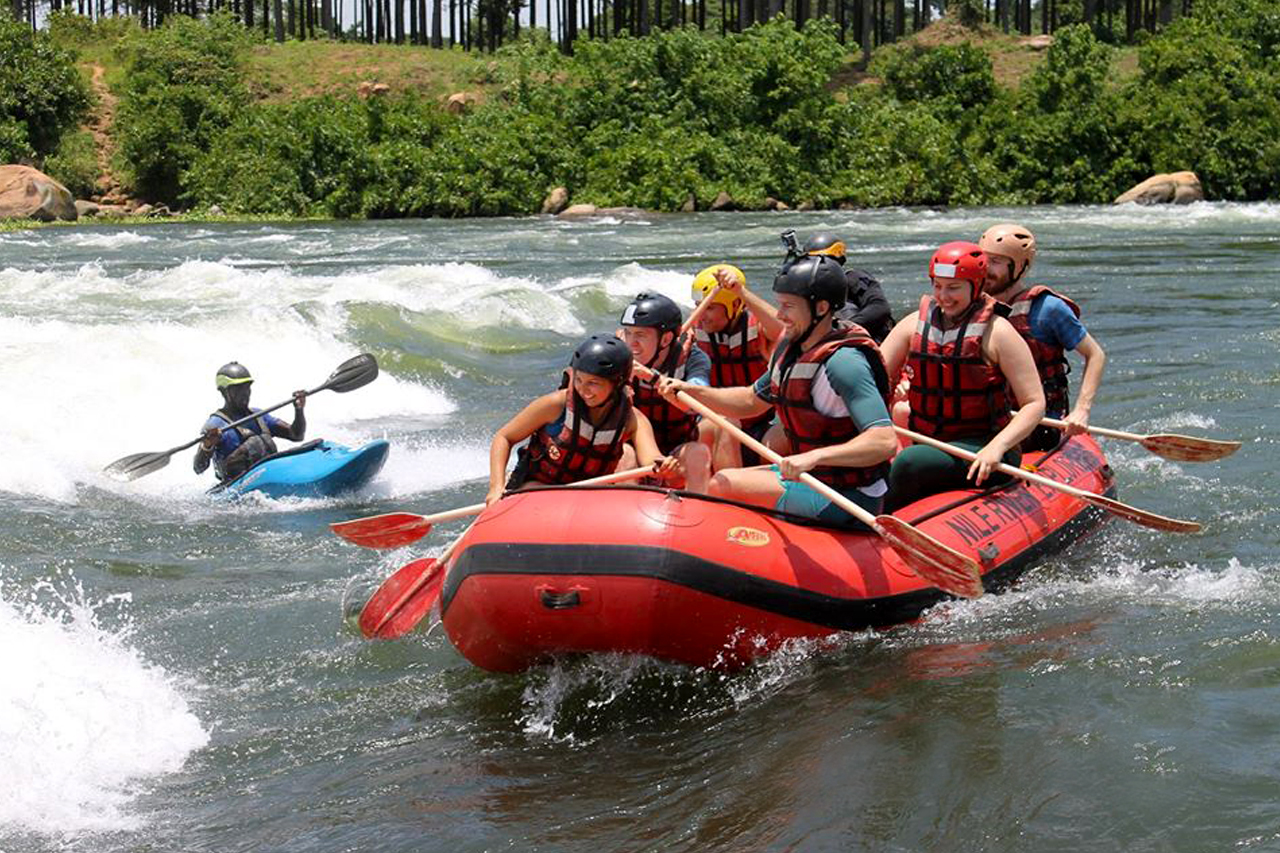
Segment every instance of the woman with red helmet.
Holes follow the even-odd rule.
[[[931,494],[947,490],[998,483],[1008,475],[992,474],[997,463],[1020,464],[1022,441],[1035,429],[1044,413],[1045,399],[1030,348],[1010,323],[996,312],[996,300],[981,291],[987,276],[988,258],[977,244],[957,241],[942,245],[928,263],[933,292],[922,297],[918,314],[900,320],[882,346],[887,369],[895,385],[905,366],[909,373],[910,429],[976,452],[977,459],[969,463],[929,446],[913,445],[901,451],[892,463],[885,509],[890,512]]]

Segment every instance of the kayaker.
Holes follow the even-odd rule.
[[[496,433],[490,448],[490,486],[484,502],[491,505],[507,491],[518,489],[531,482],[562,485],[606,474],[618,469],[628,443],[632,444],[640,465],[650,465],[661,458],[649,420],[633,406],[625,389],[632,370],[632,352],[623,342],[610,335],[593,335],[576,348],[569,365],[567,386],[535,399]],[[521,447],[517,464],[509,479],[506,470],[512,447],[529,438],[528,446]],[[659,475],[672,475],[676,467],[674,460],[665,460]]]
[[[754,417],[775,406],[789,450],[780,464],[765,468],[719,470],[710,480],[709,493],[836,524],[857,525],[853,518],[797,478],[807,471],[871,512],[879,514],[887,486],[888,461],[898,446],[888,412],[889,379],[876,343],[862,327],[842,324],[835,317],[847,294],[845,272],[833,258],[812,255],[788,265],[775,277],[772,290],[778,295],[778,317],[785,335],[772,354],[769,370],[752,385],[729,388],[711,388],[673,379],[660,383],[661,392],[671,398],[682,390],[726,416],[742,419]]]
[[[711,266],[698,273],[692,284],[692,297],[698,305],[713,292],[712,301],[699,318],[694,334],[697,345],[711,359],[710,386],[715,388],[749,386],[767,371],[770,353],[782,334],[783,328],[772,305],[749,289],[744,273],[736,266],[724,263]],[[735,468],[759,463],[758,456],[728,435],[720,435],[713,456],[714,469]],[[772,409],[741,422],[743,429],[757,439],[763,439],[773,419]]]
[[[1024,451],[1048,450],[1056,447],[1063,438],[1084,432],[1088,426],[1091,407],[1100,384],[1106,361],[1106,353],[1079,320],[1080,309],[1074,302],[1042,285],[1032,285],[1027,280],[1027,274],[1035,259],[1036,241],[1032,231],[1016,224],[1006,223],[993,226],[982,235],[979,245],[989,258],[984,291],[1009,308],[1008,319],[1030,347],[1044,390],[1047,416],[1064,420],[1068,426],[1065,431],[1046,426],[1038,426],[1022,445]],[[1068,385],[1069,366],[1064,353],[1072,349],[1084,357],[1084,372],[1075,406],[1070,408]]]
[[[630,349],[636,362],[664,375],[683,379],[696,385],[706,386],[710,384],[711,360],[700,348],[684,346],[685,341],[678,336],[683,319],[680,307],[666,295],[647,291],[639,294],[625,308],[620,320],[622,338]],[[649,419],[660,452],[674,459],[685,479],[685,488],[699,492],[705,492],[711,468],[711,448],[715,446],[717,431],[711,423],[701,423],[698,415],[658,395],[653,382],[633,377],[631,383],[633,404]]]
[[[806,255],[823,255],[834,258],[844,269],[847,286],[846,304],[837,313],[837,318],[847,324],[856,324],[864,328],[877,343],[881,343],[893,328],[894,324],[890,306],[879,281],[865,270],[846,266],[846,243],[828,232],[821,232],[811,236],[803,246]]]
[[[929,446],[912,445],[899,452],[892,465],[886,509],[890,512],[928,495],[944,491],[1006,481],[1009,475],[993,473],[996,463],[1020,464],[1020,443],[1036,428],[1044,411],[1044,396],[1029,348],[1011,324],[997,313],[997,301],[981,291],[987,277],[988,257],[976,244],[958,241],[945,244],[934,252],[928,265],[933,292],[922,297],[918,314],[901,319],[881,347],[889,374],[895,385],[905,365],[911,375],[907,397],[910,408],[908,424],[912,430],[966,448],[979,456],[972,464]],[[1010,415],[1015,400],[1019,412]]]
[[[302,389],[293,393],[294,419],[289,425],[267,413],[253,420],[229,430],[224,427],[259,410],[250,408],[249,403],[253,379],[249,371],[240,363],[233,361],[221,367],[216,374],[216,386],[223,399],[223,406],[209,417],[203,428],[204,437],[195,454],[194,471],[198,474],[204,473],[212,459],[216,476],[223,482],[234,480],[263,458],[278,451],[272,436],[294,441],[302,441],[307,430],[304,410],[307,394]]]

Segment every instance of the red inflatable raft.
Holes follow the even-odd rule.
[[[742,504],[659,488],[615,487],[533,489],[506,498],[484,512],[455,550],[440,594],[442,621],[451,642],[474,664],[493,671],[516,672],[565,653],[632,652],[695,666],[739,667],[793,638],[810,638],[910,621],[946,596],[914,575],[877,535],[840,530]],[[1103,520],[1104,512],[1060,491],[1020,482],[994,489],[945,493],[918,502],[897,513],[926,533],[981,562],[985,589],[994,591],[1011,582],[1046,555],[1060,549]],[[1083,435],[1032,461],[1040,474],[1091,492],[1114,496],[1112,474],[1099,447]]]

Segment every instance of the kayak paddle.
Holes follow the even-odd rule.
[[[1128,505],[1107,497],[1089,492],[1007,464],[1000,463],[995,467],[1002,472],[1023,480],[1063,492],[1135,523],[1155,529],[1169,532],[1192,533],[1202,530],[1200,523],[1166,517]],[[928,445],[960,458],[973,461],[978,455],[963,448],[896,426],[895,431],[917,443]]]
[[[1152,453],[1173,461],[1196,462],[1216,461],[1232,454],[1241,447],[1241,442],[1200,438],[1173,434],[1159,434],[1143,435],[1100,427],[1088,426],[1087,430],[1090,434],[1136,442]],[[1067,425],[1064,421],[1043,417],[1041,423],[1060,430],[1066,429]]]
[[[152,473],[166,466],[173,454],[192,447],[204,439],[203,434],[194,440],[162,452],[140,453],[124,457],[108,465],[104,470],[107,475],[121,481],[131,481]],[[308,396],[323,390],[332,390],[343,393],[362,387],[375,379],[378,374],[378,366],[374,355],[365,353],[347,360],[337,367],[325,383],[306,392]],[[277,410],[292,402],[292,397],[280,403],[241,418],[222,428],[230,429],[253,420],[264,414]]]

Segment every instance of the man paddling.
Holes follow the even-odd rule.
[[[727,469],[711,477],[709,493],[837,524],[855,525],[854,517],[799,479],[807,471],[874,515],[880,512],[886,485],[887,463],[898,445],[888,413],[889,379],[875,342],[862,327],[841,325],[835,318],[847,295],[844,271],[831,257],[811,256],[787,265],[776,277],[772,288],[779,298],[778,318],[786,334],[773,353],[769,370],[752,385],[729,388],[711,388],[673,379],[663,380],[658,390],[670,400],[682,391],[728,417],[751,418],[775,406],[789,447],[780,464],[767,469]]]
[[[307,393],[301,389],[293,394],[294,418],[292,424],[286,424],[268,413],[228,431],[224,427],[259,410],[248,407],[253,379],[246,367],[233,361],[220,368],[216,375],[216,386],[223,399],[223,406],[211,415],[203,427],[204,437],[196,452],[193,466],[196,474],[204,473],[212,458],[215,472],[220,482],[227,482],[238,477],[263,458],[278,451],[272,436],[294,441],[302,441],[306,431],[304,409]]]
[[[748,287],[745,276],[739,268],[722,262],[702,270],[692,282],[692,297],[699,305],[708,298],[712,301],[702,313],[693,331],[696,344],[711,359],[710,386],[718,388],[749,386],[767,371],[770,354],[784,331],[775,308]],[[719,435],[714,452],[714,470],[733,468],[756,464],[760,461],[754,452],[744,448],[730,434]],[[766,410],[762,415],[743,419],[739,425],[756,439],[763,440],[773,418],[773,410]]]
[[[674,376],[702,386],[709,385],[711,366],[710,358],[699,348],[685,346],[680,333],[683,317],[680,307],[666,295],[647,291],[639,294],[626,307],[620,319],[621,337],[633,354],[635,362],[667,376]],[[652,382],[634,376],[631,380],[632,397],[636,409],[645,415],[652,426],[654,437],[661,452],[673,459],[677,474],[685,478],[685,487],[693,491],[704,491],[711,468],[711,449],[717,440],[714,425],[700,423],[700,418],[682,404],[660,396]],[[633,467],[628,457],[622,467]]]
[[[1101,380],[1106,361],[1105,352],[1079,320],[1080,309],[1074,302],[1042,285],[1031,285],[1025,278],[1036,256],[1036,240],[1031,231],[1019,225],[1007,223],[992,226],[982,236],[978,244],[989,257],[984,291],[1009,308],[1008,319],[1029,345],[1044,389],[1047,416],[1064,420],[1068,426],[1064,431],[1040,425],[1022,445],[1024,451],[1054,449],[1063,438],[1085,432],[1089,424],[1090,410]],[[1075,407],[1069,408],[1068,375],[1070,368],[1065,356],[1066,350],[1074,350],[1085,359],[1085,367]]]

